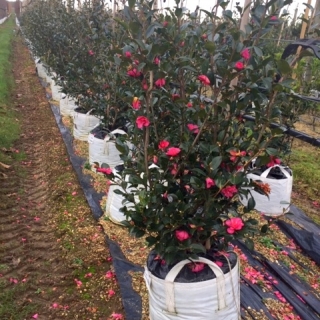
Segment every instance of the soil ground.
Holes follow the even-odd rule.
[[[12,97],[12,107],[18,111],[21,128],[21,135],[14,148],[2,151],[13,159],[10,168],[0,167],[0,320],[46,319],[87,319],[124,319],[121,300],[116,279],[113,272],[111,259],[101,227],[93,218],[70,163],[59,131],[46,98],[45,91],[38,79],[35,68],[28,51],[19,38],[14,41],[13,70],[16,85]]]

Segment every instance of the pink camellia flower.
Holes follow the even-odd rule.
[[[144,79],[142,82],[142,86],[143,90],[147,91],[148,89],[148,85]]]
[[[174,163],[170,169],[172,171],[170,171],[172,175],[173,175],[177,174],[178,170],[177,171],[178,167],[176,163]]]
[[[169,145],[170,144],[169,141],[165,140],[163,140],[159,142],[158,147],[158,148],[162,150],[166,149]]]
[[[112,173],[112,169],[110,168],[97,168],[96,171],[99,172],[109,175]]]
[[[132,56],[132,55],[130,51],[126,51],[125,54],[126,57],[129,58]]]
[[[153,64],[159,65],[160,63],[160,59],[157,57],[155,57],[153,62],[155,63]]]
[[[172,100],[175,101],[175,100],[180,98],[180,95],[178,94],[172,94]]]
[[[121,314],[116,313],[112,313],[111,316],[112,318],[116,320],[120,320],[123,319],[123,315]]]
[[[138,116],[136,120],[136,124],[139,129],[143,129],[143,127],[148,127],[150,125],[150,121],[148,120],[149,119],[143,116]]]
[[[241,53],[241,55],[243,59],[248,60],[250,59],[250,52],[248,48],[245,48]]]
[[[171,147],[171,149],[170,147],[166,153],[167,156],[175,157],[176,156],[181,152],[181,149],[175,147]]]
[[[239,61],[235,63],[235,68],[240,71],[240,70],[244,69],[244,65],[243,62]]]
[[[128,75],[131,77],[136,78],[138,78],[143,74],[135,68],[133,69],[128,71],[127,74]]]
[[[91,57],[92,56],[94,55],[94,52],[91,50],[89,50],[88,53]]]
[[[280,159],[275,157],[276,156],[270,156],[270,160],[268,164],[267,163],[267,167],[272,167],[281,163],[281,160]]]
[[[277,20],[277,16],[271,16],[270,20],[273,21]]]
[[[199,74],[198,79],[202,84],[206,85],[210,85],[210,81],[208,77],[205,75],[200,75]]]
[[[167,27],[168,25],[168,21],[164,21],[163,23],[163,27]]]
[[[214,186],[215,186],[215,181],[209,177],[208,177],[205,179],[206,183],[206,188],[208,189]]]
[[[233,217],[228,220],[225,221],[225,225],[229,228],[227,228],[227,233],[232,234],[236,231],[240,231],[243,228],[244,224],[241,218],[237,217]]]
[[[200,37],[204,40],[206,40],[208,38],[207,34],[204,34]]]
[[[190,237],[189,233],[187,231],[181,230],[175,230],[175,236],[179,241],[183,241],[189,239]]]
[[[191,124],[187,124],[188,129],[193,133],[197,134],[199,131],[199,127],[197,125]]]
[[[239,151],[231,150],[230,153],[231,157],[230,155],[230,159],[232,162],[236,162],[238,157],[242,157],[246,155],[246,151]]]
[[[155,85],[159,87],[163,87],[164,86],[166,82],[164,78],[162,78],[158,79],[156,82],[155,80]]]
[[[194,107],[193,106],[192,102],[188,102],[187,105],[188,108]]]
[[[228,186],[222,189],[221,192],[224,197],[228,198],[232,198],[237,192],[237,187],[234,185],[230,186]]]
[[[205,266],[204,263],[193,263],[189,266],[191,267],[191,271],[195,273],[199,272],[203,270]]]
[[[132,104],[132,108],[136,110],[139,110],[141,106],[141,103],[139,99],[137,98],[139,97],[134,97],[133,100]]]

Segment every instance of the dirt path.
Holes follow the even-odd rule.
[[[122,305],[116,280],[112,271],[111,260],[101,228],[93,218],[68,159],[67,154],[43,89],[36,75],[34,64],[27,50],[19,40],[14,43],[14,75],[16,84],[12,106],[18,110],[22,129],[21,136],[14,149],[6,151],[19,159],[0,176],[0,320],[53,319],[121,319]]]

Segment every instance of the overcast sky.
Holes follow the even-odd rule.
[[[194,11],[197,5],[202,9],[211,10],[214,5],[215,5],[216,1],[217,0],[184,0],[184,7],[186,7],[192,12]],[[292,17],[293,17],[295,9],[298,8],[298,16],[302,13],[306,7],[303,3],[307,3],[307,0],[293,0],[293,3],[285,8],[290,11],[289,12]],[[164,3],[163,0],[158,0],[163,2],[163,7],[172,6],[176,5],[174,0],[166,0]],[[230,0],[230,4],[228,8],[229,9],[231,9],[231,5],[232,3],[234,7],[236,2],[240,2],[240,5],[243,6],[244,2],[244,0]],[[311,5],[315,5],[316,0],[312,0]]]

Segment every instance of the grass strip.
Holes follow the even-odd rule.
[[[0,26],[0,161],[7,164],[13,161],[3,152],[3,148],[7,149],[11,147],[14,141],[18,138],[19,132],[19,124],[17,120],[17,114],[10,102],[10,94],[14,84],[12,72],[12,62],[11,57],[15,23],[14,16],[12,16]]]

